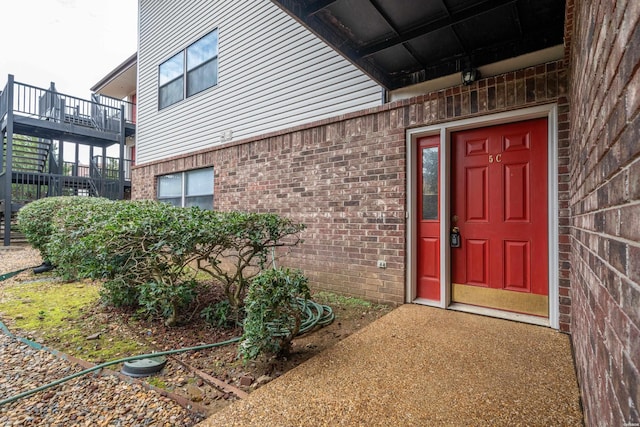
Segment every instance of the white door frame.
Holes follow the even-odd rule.
[[[559,263],[558,214],[559,209],[558,190],[558,131],[557,104],[550,104],[449,122],[407,130],[406,134],[407,196],[407,247],[406,302],[478,313],[548,326],[559,330],[559,286],[558,267]],[[548,192],[549,302],[549,319],[543,319],[536,317],[451,303],[450,255],[449,244],[450,214],[450,145],[451,133],[463,130],[546,117],[548,121]],[[417,272],[417,215],[418,209],[416,201],[417,177],[417,139],[422,136],[440,135],[440,285],[440,300],[429,300],[416,298]]]

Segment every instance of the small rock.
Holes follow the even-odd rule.
[[[198,378],[196,382],[196,385],[199,387],[203,386],[204,382],[201,378]]]
[[[91,335],[87,336],[86,340],[96,340],[100,338],[101,334],[101,332],[98,332]]]
[[[248,375],[245,375],[241,377],[239,382],[240,386],[249,386],[253,383],[254,379],[252,376]]]
[[[204,395],[204,391],[197,386],[193,384],[189,384],[185,387],[185,391],[190,399],[191,400],[195,402],[199,402],[203,400]]]

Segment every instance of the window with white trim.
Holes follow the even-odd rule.
[[[159,65],[159,109],[163,109],[184,99],[194,95],[217,84],[218,72],[218,34],[217,29],[203,37],[166,61]]]
[[[213,168],[200,169],[165,175],[158,177],[158,190],[157,197],[159,201],[174,205],[180,207],[188,207],[197,206],[203,209],[213,210],[213,185],[214,179],[213,172]]]

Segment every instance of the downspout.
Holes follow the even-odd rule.
[[[5,182],[4,229],[4,246],[10,246],[11,225],[12,205],[12,165],[13,123],[13,110],[14,88],[14,76],[10,74],[8,77],[7,90],[7,118],[6,137],[7,145],[5,163],[6,165]]]

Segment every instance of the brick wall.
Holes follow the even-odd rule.
[[[208,150],[137,167],[133,171],[133,198],[155,198],[156,175],[211,165],[215,168],[214,207],[220,210],[274,211],[294,218],[308,225],[304,245],[289,257],[288,263],[301,267],[310,277],[314,287],[363,297],[373,301],[399,303],[404,302],[406,229],[405,218],[406,195],[405,132],[410,128],[555,102],[559,105],[559,146],[560,232],[561,328],[568,331],[570,319],[569,274],[568,148],[569,124],[566,83],[567,74],[562,60],[491,78],[483,79],[469,86],[453,88],[281,132],[212,148]],[[387,261],[387,269],[378,269],[375,262],[380,259]]]
[[[640,398],[640,119],[638,112],[640,103],[640,2],[633,0],[604,1],[576,0],[574,7],[571,65],[570,204],[573,220],[571,238],[572,292],[572,336],[587,425],[638,425]]]

